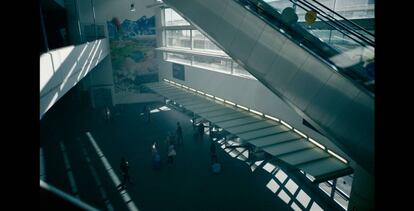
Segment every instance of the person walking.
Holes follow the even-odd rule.
[[[183,138],[182,129],[179,122],[177,122],[176,137],[177,141],[177,145],[183,145]]]
[[[168,155],[167,153],[168,158],[167,162],[168,164],[172,164],[174,160],[175,155],[176,157],[176,152],[174,148],[174,146],[171,142],[168,148]]]
[[[132,184],[131,180],[130,182],[129,169],[129,164],[123,156],[121,159],[120,168],[122,175],[123,179],[121,185],[120,183],[121,189],[125,189],[126,187],[126,182],[129,182],[127,183]]]
[[[199,138],[201,142],[203,140],[204,132],[204,125],[201,121],[198,126]]]
[[[161,166],[161,160],[160,155],[158,151],[157,143],[155,140],[152,146],[152,161],[153,169],[155,170],[159,170]]]
[[[149,106],[145,105],[144,108],[144,115],[147,119],[147,123],[150,123],[150,112],[151,114]]]

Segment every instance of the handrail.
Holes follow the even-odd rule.
[[[340,24],[340,21],[334,20],[332,20],[326,17],[320,13],[318,13],[323,17],[329,20],[327,20],[319,19],[322,21],[326,24],[332,27],[338,31],[340,31],[346,36],[353,40],[361,45],[366,45],[353,37],[341,31],[343,30],[344,30],[349,33],[350,33],[356,37],[360,38],[361,39],[367,43],[371,45],[373,44],[366,40],[365,39],[358,36],[358,32],[357,34],[354,34],[354,32],[348,29],[343,29],[347,27],[345,26],[343,26],[341,22]],[[306,11],[306,10],[302,5],[298,5],[297,3],[297,5]],[[333,23],[333,24],[338,26],[338,27],[336,27],[330,24],[329,22]],[[310,5],[309,7],[311,7]],[[313,9],[312,7],[311,9]],[[339,26],[337,25],[341,25]]]
[[[49,184],[48,184],[42,180],[40,180],[40,187],[54,194],[71,203],[85,210],[94,211],[99,211],[99,210],[84,202],[68,194]]]
[[[352,21],[349,20],[338,13],[327,7],[319,2],[315,0],[312,0],[312,1],[321,6],[327,10],[340,17],[347,22],[348,22],[361,30],[362,30],[368,34],[370,34],[370,35],[375,37],[375,35],[365,29],[357,24],[356,24]]]
[[[334,45],[326,43],[319,38],[304,27],[296,24],[290,25],[284,22],[280,13],[276,8],[276,7],[261,0],[234,0],[238,2],[244,7],[257,15],[274,27],[279,30],[283,30],[286,37],[293,41],[331,67],[353,82],[355,86],[359,87],[370,96],[374,96],[374,86],[366,83],[369,80],[371,80],[365,71],[362,66],[362,60],[348,67],[341,67],[336,65],[331,59],[336,55],[343,53],[343,50],[337,49]],[[367,43],[360,43],[367,41],[353,35],[351,35],[346,32],[347,28],[345,26],[337,25],[331,25],[337,21],[328,21],[323,19],[319,19],[334,29],[331,30],[337,30],[349,39],[355,41],[356,44],[362,47],[367,47],[367,46],[375,48]],[[305,5],[297,4],[295,4],[302,7]],[[341,30],[337,28],[341,26]]]
[[[300,0],[295,0],[297,1],[289,0],[293,3],[299,6],[301,6],[296,3],[299,2],[314,10],[317,10],[320,15],[321,13],[321,16],[327,19],[337,25],[341,25],[347,32],[352,34],[357,37],[363,40],[373,46],[375,45],[375,42],[364,35],[356,31],[354,30],[356,29],[351,28],[347,25],[343,24],[342,22],[331,15],[330,15],[326,13],[322,10],[320,8],[316,7],[308,2]],[[363,28],[358,25],[347,19],[343,18],[344,21],[349,22],[358,27],[359,28]],[[337,15],[337,13],[333,11],[331,12]],[[300,8],[304,9],[306,12],[306,9],[302,7]],[[326,21],[321,19],[323,21],[326,23]],[[375,36],[370,33],[369,32],[370,35]],[[352,39],[351,37],[347,35],[349,37]],[[366,31],[365,28],[364,31]]]

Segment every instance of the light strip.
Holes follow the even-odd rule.
[[[190,88],[188,89],[194,92],[196,92],[196,90],[192,88]]]
[[[307,136],[298,130],[297,129],[293,129],[295,132],[302,136],[306,138],[309,138]]]
[[[168,82],[170,81],[164,78],[163,80],[167,82]]]
[[[250,110],[248,108],[237,104],[236,106],[245,110]]]
[[[225,103],[235,106],[236,104],[230,101],[225,100]]]
[[[215,99],[220,101],[224,102],[224,99],[218,97],[214,97]]]
[[[327,150],[328,152],[329,153],[334,156],[340,160],[345,163],[348,163],[348,161],[343,158],[335,153],[331,151],[329,149]]]
[[[205,93],[200,91],[197,91],[197,93],[204,95],[205,95]]]
[[[252,109],[250,109],[250,112],[254,113],[258,115],[263,116],[263,113],[256,111]]]
[[[41,180],[40,181],[40,187],[41,187],[52,192],[57,195],[58,195],[66,200],[70,201],[71,203],[75,204],[80,207],[86,210],[95,211],[95,210],[97,211],[99,210],[95,208],[76,198],[71,195],[68,194],[53,186],[48,184],[45,182]]]
[[[280,120],[281,123],[290,129],[292,129],[294,128],[282,120]]]
[[[308,140],[322,149],[325,150],[326,148],[322,145],[311,138],[308,138]]]
[[[176,84],[174,81],[169,81],[171,82],[169,83]]]
[[[214,96],[209,94],[204,94],[207,96],[211,98],[214,98]]]
[[[269,115],[265,115],[265,117],[271,119],[275,121],[279,121],[277,122],[281,121],[277,118]]]
[[[182,86],[183,88],[188,89],[188,87],[183,85]]]
[[[121,182],[118,177],[115,173],[114,170],[104,155],[99,147],[90,133],[91,132],[86,132],[86,133],[89,138],[90,142],[93,146],[99,157],[105,169],[114,183],[115,187],[118,187],[121,183]],[[126,190],[127,189],[123,189],[123,190],[119,192],[124,201],[128,207],[130,211],[138,211],[138,209]]]

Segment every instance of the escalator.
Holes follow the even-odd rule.
[[[372,32],[360,27],[316,1],[290,0],[296,12],[290,7],[278,8],[277,1],[247,0],[211,0],[207,1],[199,0],[186,1],[180,0],[163,0],[167,5],[172,8],[197,28],[245,69],[289,105],[300,115],[344,151],[350,157],[367,171],[373,174],[374,166],[374,118],[375,80],[372,67],[374,63],[375,36]],[[318,35],[319,28],[327,29],[339,36],[330,36],[328,40]],[[305,14],[310,13],[317,15],[312,25],[312,17],[304,22],[302,18],[297,16],[297,11],[301,11]]]

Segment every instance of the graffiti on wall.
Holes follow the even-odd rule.
[[[141,84],[145,83],[158,81],[158,70],[155,50],[156,46],[155,23],[155,15],[149,18],[143,16],[135,21],[133,21],[126,19],[121,23],[117,18],[107,21],[108,33],[111,51],[111,59],[113,68],[115,93],[124,92],[139,92],[139,88]]]

